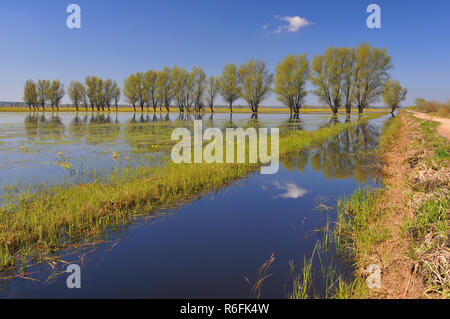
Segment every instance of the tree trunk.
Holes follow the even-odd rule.
[[[358,109],[360,114],[362,114],[364,109],[365,108],[361,105],[358,105]]]
[[[229,105],[230,107],[230,112],[233,113],[232,104],[232,103],[231,101]]]
[[[346,105],[346,110],[347,114],[351,114],[351,105]]]

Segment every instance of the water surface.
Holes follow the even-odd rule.
[[[352,128],[330,139],[326,142],[282,160],[280,171],[274,175],[260,175],[256,173],[212,194],[208,194],[172,209],[138,219],[135,224],[126,226],[119,232],[112,232],[105,243],[66,253],[61,259],[68,262],[82,262],[82,289],[69,290],[66,286],[67,273],[47,279],[54,272],[51,266],[44,264],[26,269],[28,276],[40,281],[16,278],[2,282],[1,297],[71,298],[75,297],[136,298],[239,298],[254,297],[250,291],[251,284],[258,280],[257,271],[273,253],[275,260],[268,271],[271,275],[263,284],[261,298],[285,298],[291,290],[292,276],[290,272],[289,261],[300,267],[304,257],[311,254],[327,223],[336,221],[336,202],[338,198],[351,194],[362,185],[377,185],[373,165],[376,160],[373,151],[377,148],[383,117]],[[42,164],[42,160],[51,162],[57,151],[113,166],[114,162],[110,158],[110,152],[116,149],[130,152],[144,141],[131,142],[127,137],[131,114],[120,114],[117,119],[119,130],[112,146],[110,140],[103,140],[96,144],[90,145],[89,123],[76,138],[70,130],[74,115],[66,114],[59,116],[58,126],[61,132],[49,138],[39,133],[25,134],[24,116],[0,113],[0,136],[12,150],[0,154],[2,184],[18,177],[26,179],[26,175],[16,166],[27,165],[32,173],[39,167],[46,170],[36,172],[35,177],[43,180],[47,177],[55,178],[60,167]],[[300,116],[300,120],[289,119],[288,115],[260,115],[257,124],[287,129],[303,129],[312,130],[335,123],[328,115],[309,114]],[[189,127],[189,119],[179,119],[170,114],[169,119],[137,123],[148,125],[145,129],[154,144],[161,136],[152,125],[179,126],[182,120]],[[230,124],[228,115],[203,118],[205,125],[226,126]],[[41,152],[27,156],[17,151],[19,145],[30,147],[41,146]],[[249,115],[233,115],[232,124],[238,126],[249,126]],[[344,261],[337,261],[337,267],[345,268],[349,265]],[[5,178],[3,174],[13,167],[18,169]],[[65,142],[62,144],[44,143],[47,139]],[[103,134],[96,124],[97,136]],[[14,155],[21,164],[14,164]],[[10,137],[5,137],[8,125]],[[56,269],[65,270],[61,263]],[[345,121],[345,116],[337,120]]]

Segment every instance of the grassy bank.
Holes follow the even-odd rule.
[[[419,120],[408,115],[403,114],[387,123],[383,130],[381,141],[382,158],[384,163],[383,171],[385,188],[380,190],[370,189],[359,190],[349,198],[343,200],[339,205],[339,218],[336,231],[342,240],[340,244],[351,250],[359,270],[355,275],[358,282],[365,280],[367,267],[372,264],[378,265],[382,271],[382,288],[369,291],[363,286],[353,290],[352,295],[364,295],[364,290],[369,297],[380,298],[420,298],[425,297],[450,298],[450,252],[448,239],[449,231],[450,185],[450,144],[446,139],[438,137],[435,132],[436,123]]]
[[[155,167],[130,168],[111,175],[108,182],[97,182],[79,185],[59,185],[38,187],[22,194],[8,197],[0,209],[0,269],[5,270],[27,262],[32,259],[74,244],[79,244],[101,238],[109,231],[116,229],[127,223],[133,216],[147,214],[169,207],[183,201],[189,200],[203,193],[209,192],[224,186],[257,170],[261,164],[183,164],[177,165],[167,159]],[[314,132],[296,131],[288,131],[280,137],[280,157],[284,157],[317,143],[323,142],[334,135],[371,118],[366,117],[357,122],[340,124],[320,129]],[[380,113],[372,116],[379,117]]]

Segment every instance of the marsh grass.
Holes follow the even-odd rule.
[[[384,213],[374,213],[373,208],[376,203],[384,194],[385,190],[364,187],[357,190],[351,197],[346,197],[338,202],[338,219],[336,233],[339,238],[340,243],[350,249],[357,258],[364,258],[371,250],[374,245],[384,241],[389,237],[389,228],[379,222],[383,220]]]
[[[114,171],[105,182],[96,180],[87,184],[39,185],[35,187],[29,187],[24,191],[11,192],[4,200],[0,210],[0,258],[3,270],[35,260],[75,243],[83,244],[105,236],[109,232],[119,229],[135,217],[151,213],[155,211],[172,207],[181,201],[188,201],[203,194],[225,186],[234,181],[255,172],[262,164],[175,164],[166,157],[162,157],[159,165],[135,167],[125,167]],[[314,132],[295,131],[280,137],[280,157],[284,157],[321,142],[340,132],[380,115],[376,114],[352,123],[344,123],[320,129]]]
[[[327,247],[322,239],[317,242],[310,257],[304,256],[303,264],[298,274],[294,276],[292,290],[288,297],[291,299],[345,299],[366,298],[368,294],[368,290],[365,280],[359,276],[353,277],[351,273],[353,267],[346,267],[347,272],[340,269],[333,257],[338,250],[338,244],[333,240],[329,241]],[[332,229],[330,229],[330,238],[334,238]]]

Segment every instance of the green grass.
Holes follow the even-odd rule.
[[[166,158],[158,165],[151,167],[124,168],[116,171],[109,177],[108,182],[94,182],[87,184],[71,185],[73,184],[30,187],[27,191],[9,197],[0,208],[0,250],[1,269],[6,269],[13,266],[28,262],[50,252],[54,252],[69,245],[87,242],[104,237],[108,232],[119,228],[134,217],[170,207],[182,201],[187,201],[199,195],[225,186],[235,180],[246,176],[256,171],[261,164],[175,164]],[[290,132],[280,137],[280,158],[325,141],[334,135],[371,118],[381,116],[377,114],[353,123],[345,123],[320,129],[314,132]]]
[[[406,227],[413,236],[416,241],[422,242],[424,238],[428,233],[432,232],[435,234],[439,234],[444,238],[448,236],[449,232],[449,226],[448,213],[450,210],[450,198],[442,194],[427,200],[418,210],[415,219],[406,225]]]
[[[399,131],[402,125],[401,118],[399,117],[395,117],[385,122],[382,129],[382,134],[380,138],[380,149],[382,150],[386,150],[390,145],[396,141],[398,137]]]
[[[340,243],[350,247],[354,255],[358,258],[362,258],[371,251],[372,247],[376,244],[385,241],[389,236],[389,231],[387,227],[378,222],[383,218],[383,214],[375,214],[373,208],[378,199],[384,195],[384,190],[368,188],[361,188],[351,196],[338,202],[338,211],[337,234],[340,238]]]
[[[366,282],[361,276],[357,276],[352,279],[344,278],[343,274],[339,272],[333,262],[333,257],[329,255],[329,245],[333,243],[330,241],[326,242],[324,237],[322,240],[317,242],[310,258],[304,257],[303,264],[299,274],[294,277],[292,289],[289,299],[361,299],[366,298],[368,294],[368,290]],[[333,231],[330,229],[330,233]],[[337,244],[335,241],[333,244]]]

